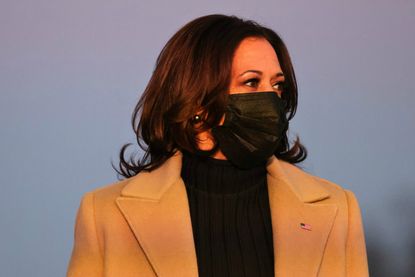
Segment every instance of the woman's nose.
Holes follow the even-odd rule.
[[[274,89],[272,85],[267,83],[264,83],[260,85],[259,88],[260,91],[273,91]]]

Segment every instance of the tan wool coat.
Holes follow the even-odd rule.
[[[77,214],[74,232],[74,244],[67,271],[67,277],[87,277],[104,276],[108,277],[151,276],[198,277],[197,261],[186,189],[180,174],[182,159],[182,154],[178,152],[160,167],[150,172],[141,172],[133,177],[97,188],[84,194]],[[354,193],[334,183],[306,172],[298,167],[273,156],[267,163],[267,182],[272,222],[275,275],[279,277],[312,276],[328,277],[339,276],[368,277],[368,269],[364,233],[359,205]],[[307,228],[302,228],[301,223],[306,224]]]

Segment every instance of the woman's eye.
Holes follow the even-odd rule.
[[[251,87],[256,87],[258,83],[259,80],[255,78],[251,79],[250,79],[244,82],[244,84],[245,84]]]
[[[275,88],[280,91],[283,91],[285,87],[285,83],[286,82],[282,81],[277,83],[274,85],[274,89]]]

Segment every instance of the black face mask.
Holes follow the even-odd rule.
[[[273,155],[288,127],[288,121],[285,115],[285,110],[286,100],[281,99],[274,91],[268,91],[264,92],[240,93],[229,95],[229,100],[225,114],[225,119],[223,125],[212,127],[212,134],[221,150],[230,162],[241,168],[250,168],[255,166],[264,165],[268,158]]]

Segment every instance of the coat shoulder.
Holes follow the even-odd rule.
[[[124,186],[126,185],[129,180],[130,179],[123,179],[125,180],[121,180],[110,183],[105,184],[98,187],[88,192],[95,194],[95,195],[106,196],[114,196],[119,195]]]
[[[102,185],[85,193],[85,194],[89,194],[93,195],[94,203],[97,208],[101,208],[104,206],[115,206],[115,202],[116,198],[120,196],[123,189],[127,184],[130,180],[132,178],[127,178],[129,179],[120,180]]]
[[[92,212],[94,216],[97,228],[100,240],[103,241],[104,233],[102,230],[107,228],[112,225],[120,223],[114,223],[119,220],[121,215],[118,207],[117,206],[117,198],[121,196],[121,192],[123,189],[129,182],[131,178],[127,178],[129,179],[120,180],[110,183],[105,184],[88,191],[84,194],[83,199],[89,199],[88,203],[88,207]]]
[[[328,200],[330,202],[338,202],[347,203],[347,193],[351,193],[350,189],[346,189],[343,185],[333,181],[320,176],[318,176],[313,173],[311,173],[302,168],[295,165],[291,165],[291,166],[296,168],[296,170],[300,170],[303,174],[312,180],[311,184],[315,183],[314,184],[322,188],[328,192],[330,196]]]

